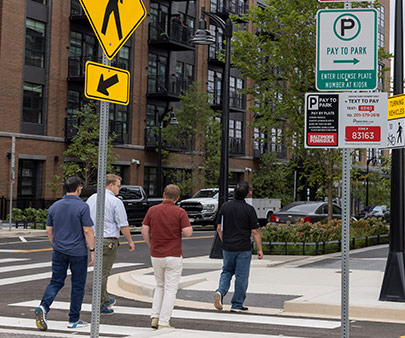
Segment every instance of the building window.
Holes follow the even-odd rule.
[[[96,40],[95,36],[83,34],[79,32],[71,31],[70,34],[69,61],[68,69],[69,73],[69,77],[77,77],[84,76],[84,71],[86,61],[97,61],[97,47]]]
[[[167,57],[162,56],[150,53],[149,52],[148,65],[148,93],[159,93],[167,91],[166,76],[167,66]]]
[[[26,32],[25,55],[25,64],[31,66],[37,67],[44,68],[45,58],[45,23],[31,19],[27,18],[26,21]]]
[[[83,10],[81,5],[79,1],[80,0],[71,0],[71,9],[70,14],[78,16],[83,15]]]
[[[241,109],[245,109],[244,95],[240,92],[244,87],[244,82],[242,79],[231,76],[230,79],[230,107]]]
[[[148,196],[152,196],[156,197],[157,195],[157,189],[156,185],[157,179],[157,168],[148,167],[144,167],[144,188],[147,195]]]
[[[215,105],[220,105],[221,103],[222,80],[222,73],[211,70],[208,70],[208,86],[207,90],[209,95],[209,103]]]
[[[243,128],[243,121],[230,119],[229,122],[229,137],[230,149],[230,153],[235,154],[244,154],[244,149]]]
[[[109,127],[110,133],[115,133],[116,135],[115,141],[119,143],[126,143],[126,138],[124,141],[124,135],[128,135],[128,106],[124,105],[119,105],[110,103],[109,110]]]
[[[377,17],[378,41],[378,45],[377,43],[378,48],[386,46],[385,45],[385,9],[383,5],[380,5],[379,9],[378,7],[377,10]]]
[[[159,3],[151,2],[150,7],[150,21],[149,38],[152,40],[158,40],[164,36],[168,37],[169,10],[168,6]]]
[[[47,0],[30,0],[32,1],[43,5],[47,5]]]
[[[223,31],[221,28],[214,25],[210,25],[210,30],[211,34],[215,37],[215,43],[210,45],[209,48],[209,58],[214,60],[218,59],[218,54],[223,48]]]
[[[125,46],[123,46],[119,51],[117,55],[118,56],[115,56],[112,62],[112,65],[122,69],[129,70],[130,54],[130,48]]]
[[[43,86],[41,85],[25,82],[24,81],[23,90],[23,122],[33,123],[38,124],[42,124],[42,117],[43,95]]]
[[[265,153],[264,152],[264,144],[265,134],[264,132],[260,132],[259,128],[254,128],[254,134],[253,149],[261,154]]]

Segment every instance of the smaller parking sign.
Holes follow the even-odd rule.
[[[306,104],[305,111],[305,148],[385,148],[387,141],[387,93],[307,93],[305,99]],[[398,127],[400,131],[396,135],[402,135],[402,129]],[[395,129],[392,125],[391,129]]]

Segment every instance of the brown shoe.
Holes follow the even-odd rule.
[[[174,327],[169,324],[170,325],[159,325],[158,327],[159,331],[161,329],[175,329]]]
[[[159,324],[158,326],[158,324],[159,318],[152,318],[151,321],[151,327],[155,329],[158,329]]]
[[[222,311],[223,309],[222,300],[222,296],[220,292],[215,292],[214,295],[214,305],[217,310]]]

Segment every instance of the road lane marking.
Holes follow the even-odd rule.
[[[17,277],[13,277],[0,279],[0,286],[18,283],[21,283],[36,280],[51,278],[52,274],[52,272],[48,272],[44,273],[40,273],[38,274],[26,275]],[[113,265],[113,269],[118,268],[134,266],[145,265],[142,263],[118,263]],[[89,267],[87,271],[89,272],[93,271],[93,267]],[[70,269],[67,274],[69,275],[71,274]]]
[[[215,311],[208,312],[184,310],[173,310],[172,318],[204,320],[235,322],[239,322],[255,324],[261,324],[287,326],[301,327],[323,329],[335,329],[341,327],[341,322],[333,320],[324,320],[300,318],[295,318],[276,316],[268,316],[241,314],[236,313],[214,312]],[[137,315],[141,315],[150,316],[151,312],[151,308],[140,308],[132,307],[114,306],[114,312],[118,314]],[[40,299],[31,301],[9,304],[9,306],[21,306],[34,308],[40,303]],[[70,304],[69,302],[54,301],[51,307],[54,309],[69,310]],[[82,311],[87,311],[91,312],[91,304],[82,304]]]
[[[22,236],[19,237],[19,238],[21,242],[27,242],[27,240]]]

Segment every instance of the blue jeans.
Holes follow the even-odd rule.
[[[41,303],[47,313],[49,312],[51,304],[52,304],[58,292],[63,288],[69,266],[72,274],[71,277],[71,294],[69,318],[69,322],[77,322],[80,318],[80,313],[85,291],[85,287],[87,274],[88,256],[72,256],[54,250],[52,258],[52,278],[45,291]]]
[[[216,291],[221,293],[222,297],[225,297],[230,287],[230,283],[233,275],[235,275],[235,288],[233,297],[231,301],[231,309],[239,309],[242,307],[246,297],[246,292],[248,285],[248,283],[252,253],[251,251],[233,252],[223,250],[223,267],[219,283],[219,287]]]

